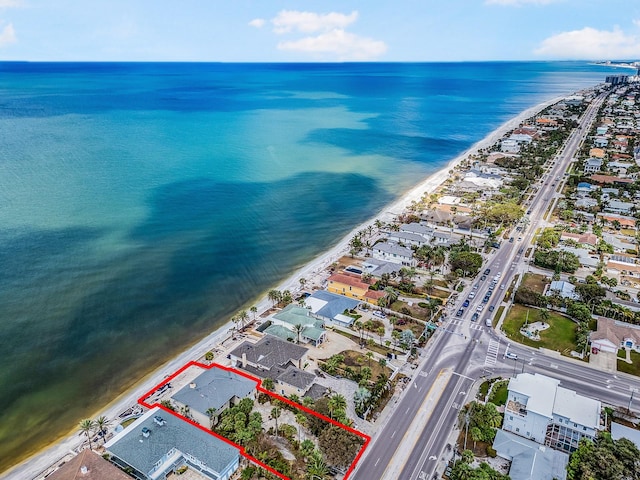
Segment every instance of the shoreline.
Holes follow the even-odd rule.
[[[395,216],[401,213],[414,201],[418,201],[426,193],[431,193],[448,178],[450,170],[458,165],[471,154],[496,143],[506,132],[515,128],[522,122],[547,107],[556,103],[567,95],[542,102],[523,111],[516,116],[506,121],[462,153],[452,159],[442,168],[429,175],[415,186],[405,191],[394,201],[375,214],[368,220],[356,226],[325,252],[318,255],[298,268],[288,277],[273,288],[295,292],[301,289],[299,278],[309,278],[319,274],[329,265],[348,252],[348,244],[354,234],[378,220],[386,222],[393,220]],[[229,320],[195,343],[133,383],[132,386],[121,392],[109,403],[101,407],[88,418],[94,418],[103,415],[111,420],[118,418],[121,413],[132,404],[137,404],[137,399],[156,384],[162,378],[172,373],[190,360],[198,359],[224,341],[230,334],[230,329],[235,325]],[[0,480],[12,478],[21,478],[30,479],[44,471],[74,450],[83,439],[78,433],[78,428],[74,427],[71,431],[48,444],[32,455],[0,474]],[[262,292],[256,299],[257,316],[270,309],[271,303],[266,296],[267,292]]]

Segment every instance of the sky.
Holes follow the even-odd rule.
[[[632,0],[285,0],[0,0],[0,60],[51,61],[196,61],[229,62],[456,61],[530,60],[640,60],[640,1]]]

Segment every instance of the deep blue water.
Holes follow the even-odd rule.
[[[519,112],[538,103],[602,81],[608,70],[585,63],[351,64],[176,64],[0,63],[0,379],[0,471],[74,426],[78,420],[107,403],[137,378],[226,321],[233,312],[252,301],[421,180]]]

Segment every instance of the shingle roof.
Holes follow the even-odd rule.
[[[131,480],[131,477],[96,453],[86,448],[76,456],[53,473],[46,478],[48,480]],[[83,467],[87,469],[86,473],[81,472]]]
[[[360,302],[350,298],[323,290],[317,290],[306,300],[307,304],[312,306],[312,312],[322,317],[332,319],[337,315],[341,314],[346,310],[354,309]]]
[[[325,396],[330,390],[328,388],[317,383],[313,383],[307,392],[305,393],[304,397],[311,397],[314,401]]]
[[[204,463],[210,468],[218,472],[222,471],[239,458],[238,450],[212,435],[173,415],[167,413],[156,407],[150,410],[131,425],[126,428],[107,443],[105,449],[129,465],[141,472],[146,474],[152,470],[157,462],[172,449],[175,448],[184,454],[189,454]],[[154,421],[154,416],[159,416],[165,421],[164,425],[159,425]],[[143,428],[149,429],[149,437],[143,436]]]
[[[280,339],[271,335],[266,335],[256,343],[244,342],[233,350],[230,355],[240,358],[245,353],[249,362],[260,365],[268,369],[274,366],[281,366],[286,364],[290,361],[297,362],[304,357],[309,349]]]
[[[551,480],[555,479],[566,480],[566,466],[570,457],[565,453],[542,446],[534,442],[502,430],[498,430],[494,439],[493,448],[497,451],[498,455],[512,462],[509,472],[509,477],[513,480]]]
[[[316,376],[313,374],[299,369],[295,367],[289,367],[282,373],[277,377],[277,380],[286,383],[295,387],[303,389],[308,389],[315,380]]]
[[[214,366],[200,374],[191,384],[185,386],[172,396],[173,399],[181,403],[190,407],[190,409],[206,415],[207,410],[211,408],[218,410],[234,397],[243,398],[250,394],[256,387],[256,382],[230,371],[223,370]],[[192,389],[191,385],[196,385]]]

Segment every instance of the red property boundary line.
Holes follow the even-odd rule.
[[[361,432],[336,421],[304,406],[296,403],[282,396],[263,388],[261,380],[245,372],[229,367],[214,363],[207,365],[195,361],[191,361],[150,390],[138,399],[138,403],[144,407],[149,409],[157,407],[169,414],[173,415],[188,423],[238,449],[241,455],[268,471],[274,474],[284,480],[290,480],[290,479],[246,452],[245,448],[183,416],[177,412],[171,410],[158,403],[149,404],[145,400],[157,391],[191,366],[202,368],[206,370],[213,368],[218,368],[244,377],[255,382],[257,391],[266,394],[279,400],[293,407],[315,416],[362,438],[364,443],[348,469],[343,480],[347,480],[350,476],[371,440],[371,437]]]

